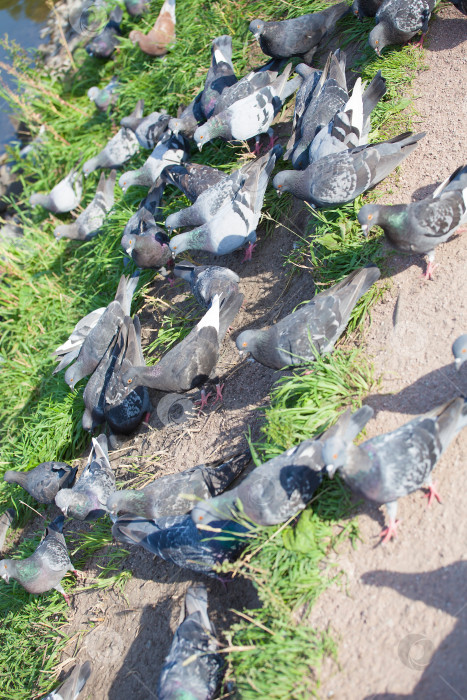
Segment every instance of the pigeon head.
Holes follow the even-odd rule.
[[[111,517],[116,517],[119,512],[129,513],[144,516],[144,507],[146,497],[144,491],[130,490],[122,490],[124,491],[112,493],[107,502],[107,509]]]
[[[130,257],[134,248],[136,239],[136,236],[131,234],[126,234],[122,237],[121,244],[122,247],[126,252]]]
[[[211,137],[208,123],[203,125],[198,127],[194,133],[193,138],[198,147],[199,151],[201,151],[203,146],[210,141],[212,137]]]
[[[136,184],[138,175],[140,171],[136,170],[134,171],[129,171],[123,174],[122,175],[119,180],[119,185],[124,193],[131,185]]]
[[[256,345],[256,341],[257,331],[244,331],[240,333],[236,340],[236,345],[239,352],[241,356],[245,355],[253,351]]]
[[[328,475],[332,478],[337,470],[344,467],[346,460],[346,442],[341,438],[337,436],[325,441],[322,450],[322,456]]]
[[[365,204],[359,211],[358,216],[358,220],[361,226],[363,232],[366,237],[373,226],[378,225],[378,217],[379,209],[377,205],[373,204]]]
[[[279,195],[283,193],[289,191],[289,187],[294,174],[297,174],[292,171],[285,170],[277,173],[273,180],[273,186],[276,190]]]
[[[128,38],[132,41],[133,44],[139,43],[144,37],[145,35],[141,32],[137,30],[132,30],[130,33]]]
[[[84,520],[93,508],[89,498],[85,493],[75,491],[71,489],[62,489],[57,494],[55,498],[55,503],[62,511],[65,516],[79,520]]]
[[[56,240],[60,240],[64,238],[76,238],[78,233],[78,228],[75,223],[74,223],[67,225],[68,224],[63,224],[56,227],[53,233]]]
[[[201,152],[202,147],[214,138],[219,137],[224,137],[228,140],[231,137],[228,125],[224,119],[224,117],[230,113],[226,111],[212,117],[204,124],[198,127],[192,136]]]
[[[86,177],[98,167],[98,165],[97,158],[91,158],[91,159],[85,162],[83,166],[83,172]]]
[[[94,101],[98,96],[100,92],[99,88],[97,86],[93,86],[87,91],[87,95],[89,99],[89,100]]]
[[[455,365],[457,370],[459,371],[462,365],[467,359],[467,334],[464,334],[459,337],[455,341],[452,346],[452,350],[455,360]]]
[[[76,362],[70,367],[66,370],[64,377],[67,384],[71,390],[75,390],[76,385],[86,374],[82,372],[81,366]]]
[[[8,584],[11,576],[12,579],[14,576],[12,569],[12,564],[13,564],[12,560],[8,559],[4,559],[0,561],[0,577]]]
[[[122,382],[124,386],[130,386],[134,388],[139,385],[139,373],[137,368],[133,367],[125,372],[122,377]]]
[[[39,193],[35,193],[30,196],[29,200],[30,206],[34,206],[42,204],[47,201],[47,196]]]
[[[255,19],[250,22],[249,26],[249,30],[254,36],[258,41],[263,32],[264,28],[264,21],[260,19]]]
[[[370,33],[368,42],[370,46],[374,49],[378,56],[381,57],[381,51],[391,42],[386,36],[386,27],[384,23],[380,21],[373,29]]]
[[[170,239],[170,248],[174,257],[175,257],[186,250],[188,250],[190,247],[187,236],[187,233],[183,233],[175,236]]]
[[[363,15],[361,14],[359,6],[359,2],[358,0],[354,0],[354,1],[351,7],[352,13],[361,20],[363,19]]]

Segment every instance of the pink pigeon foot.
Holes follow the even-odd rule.
[[[166,278],[168,279],[169,284],[171,288],[174,286],[175,282],[175,278],[171,277]]]
[[[257,244],[249,243],[247,247],[244,252],[244,256],[241,262],[251,261],[252,259],[252,254]]]
[[[149,423],[150,417],[151,417],[151,413],[149,412],[147,412],[144,417],[142,422]]]
[[[201,392],[201,399],[196,401],[195,400],[195,404],[199,404],[199,411],[203,411],[204,407],[208,406],[208,400],[211,395],[210,391],[207,395],[204,389]]]
[[[256,157],[257,156],[260,154],[261,150],[261,144],[259,140],[259,138],[257,142],[256,140],[254,151],[253,149],[253,153]]]
[[[217,403],[218,401],[222,402],[223,400],[222,389],[223,391],[224,385],[225,384],[217,384],[216,387],[216,397],[213,403]]]
[[[66,602],[69,607],[71,607],[71,601],[69,595],[66,593],[62,593]]]
[[[270,136],[269,139],[269,143],[268,141],[267,151],[271,150],[274,146],[275,144],[278,140],[278,138],[273,136]]]
[[[438,268],[438,264],[433,264],[430,260],[427,265],[427,267],[426,271],[423,276],[424,276],[426,280],[430,280],[433,279],[433,273],[437,266]]]
[[[385,544],[390,541],[392,537],[396,538],[397,534],[397,527],[401,521],[397,520],[398,521],[390,520],[388,526],[383,529],[380,534],[382,544]]]
[[[429,493],[424,496],[428,498],[428,505],[429,507],[432,503],[435,498],[439,503],[442,503],[441,498],[438,492],[437,491],[434,483],[433,483],[428,486],[429,490]]]

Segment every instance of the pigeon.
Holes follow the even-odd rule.
[[[153,231],[155,226],[158,230],[163,231],[156,225],[156,218],[160,219],[162,215],[161,204],[164,185],[162,178],[157,180],[146,196],[140,203],[137,212],[131,216],[124,228],[121,246],[126,249],[128,240],[127,236],[134,236],[143,234],[149,231]]]
[[[195,202],[199,195],[207,189],[216,184],[221,180],[225,178],[225,173],[217,169],[206,165],[195,163],[185,162],[184,164],[168,166],[161,172],[161,179],[165,184],[172,185],[178,188],[191,202]]]
[[[78,574],[70,561],[64,537],[62,533],[65,518],[61,514],[45,529],[45,536],[33,554],[25,559],[4,559],[0,561],[0,576],[8,583],[11,577],[23,586],[28,593],[38,594],[54,589],[63,595],[68,605],[70,605],[70,598],[65,592],[60,582],[68,571]]]
[[[243,294],[234,294],[225,300],[220,311],[219,296],[215,296],[209,309],[188,335],[159,360],[157,364],[151,367],[134,367],[123,375],[123,381],[136,386],[141,385],[167,392],[182,393],[202,384],[213,374],[217,363],[220,345],[226,332],[239,310],[243,301]],[[218,398],[221,398],[218,386]]]
[[[90,676],[92,671],[91,662],[87,661],[83,664],[77,664],[71,673],[67,678],[64,683],[55,690],[48,694],[43,700],[76,700]]]
[[[74,167],[67,176],[63,179],[47,194],[43,194],[35,193],[30,196],[29,203],[33,206],[40,205],[52,213],[66,213],[76,208],[79,204],[81,200],[83,185],[82,174],[77,172],[77,167]]]
[[[154,149],[157,144],[166,130],[170,117],[164,109],[160,112],[155,111],[144,117],[136,117],[131,115],[121,119],[120,126],[131,129],[135,134],[141,147],[147,149]],[[144,107],[144,101],[140,99],[141,105],[138,111],[142,111]]]
[[[376,52],[381,57],[381,52],[386,46],[396,44],[405,44],[416,34],[421,31],[423,36],[427,31],[429,18],[437,0],[384,0],[375,15],[376,25],[369,34],[369,44]]]
[[[287,149],[282,158],[287,161],[301,136],[302,122],[303,116],[310,102],[323,74],[323,72],[311,67],[304,63],[300,63],[295,68],[295,72],[302,77],[302,82],[296,94],[293,119],[292,124],[292,132],[287,145]],[[328,64],[330,63],[330,58]]]
[[[282,154],[282,147],[278,145],[261,157],[250,161],[240,170],[215,185],[198,198],[194,205],[195,211],[208,217],[206,223],[188,232],[173,236],[170,241],[170,247],[175,256],[187,250],[201,250],[210,252],[216,255],[224,255],[232,252],[245,244],[249,244],[244,259],[250,259],[256,238],[256,230],[261,214],[266,188],[277,158]],[[229,187],[241,185],[232,201],[229,197],[213,216],[210,212],[217,204],[217,194],[224,189],[224,183]]]
[[[283,171],[278,173],[273,180],[273,186],[280,192],[289,191],[297,198],[308,202],[315,207],[339,206],[352,201],[385,178],[416,148],[418,141],[426,134],[422,133],[414,135],[408,132],[388,140],[373,144],[361,146],[328,156],[311,164],[304,171]]]
[[[242,472],[250,461],[249,455],[244,453],[235,456],[227,461],[219,460],[207,464],[203,464],[181,472],[160,477],[140,490],[130,489],[121,490],[111,495],[107,503],[108,510],[112,516],[116,516],[119,512],[129,513],[153,520],[166,516],[182,515],[188,513],[198,501],[207,499],[222,493]]]
[[[150,9],[150,0],[125,0],[125,7],[127,11],[131,17],[136,17],[140,16],[146,12]]]
[[[386,81],[379,70],[368,87],[363,91],[362,78],[358,78],[353,88],[351,96],[345,105],[334,116],[327,126],[322,127],[313,140],[309,150],[309,159],[311,163],[335,153],[341,152],[358,146],[367,144],[371,126],[370,115],[372,111],[386,92]]]
[[[56,495],[60,489],[67,488],[71,488],[75,480],[77,469],[65,463],[52,461],[42,463],[31,470],[26,472],[20,472],[7,470],[2,478],[8,483],[18,484],[24,489],[38,502],[44,504],[49,504],[53,503]]]
[[[125,322],[128,317],[126,317],[124,322],[120,329],[119,334],[114,336],[102,358],[87,383],[83,393],[83,401],[85,408],[82,418],[82,426],[84,430],[91,432],[105,421],[104,408],[106,390],[113,373],[117,358],[122,349],[126,341],[127,326],[125,326]]]
[[[7,533],[13,521],[15,516],[15,512],[13,508],[9,508],[0,515],[0,554],[3,550],[3,549]]]
[[[451,441],[460,430],[467,425],[467,400],[462,397],[458,397],[445,404],[417,417],[393,431],[370,439],[356,446],[349,440],[340,436],[333,437],[324,443],[322,454],[330,477],[338,470],[351,489],[360,493],[373,502],[386,505],[390,523],[381,532],[382,542],[388,542],[397,532],[397,500],[423,486],[427,486],[429,490],[429,505],[434,498],[441,500],[432,481],[431,474],[437,462]]]
[[[357,16],[361,21],[366,17],[373,17],[375,16],[383,1],[384,0],[353,0],[352,6],[352,10],[353,14]]]
[[[350,410],[341,416],[335,426],[326,431],[319,439],[308,439],[255,468],[239,485],[222,494],[195,504],[191,514],[193,521],[198,525],[211,526],[213,520],[237,520],[245,517],[257,526],[270,526],[285,522],[296,515],[308,505],[327,470],[321,454],[325,440],[334,435],[343,435],[348,441],[356,438],[373,414],[372,408],[364,407],[351,415]]]
[[[79,354],[82,344],[92,328],[95,326],[106,309],[106,307],[101,307],[91,312],[84,317],[77,323],[69,337],[65,342],[56,349],[52,355],[59,363],[52,374],[55,374],[69,365]]]
[[[232,38],[226,34],[213,40],[211,48],[211,52],[212,58],[201,97],[200,106],[206,120],[213,114],[217,101],[224,90],[225,90],[237,82],[232,61]]]
[[[200,582],[188,588],[181,615],[181,621],[175,633],[169,653],[162,668],[159,680],[157,694],[158,700],[172,700],[183,697],[204,700],[211,700],[216,694],[221,682],[225,663],[221,655],[216,653],[219,646],[213,625],[209,619],[207,608],[207,590]]]
[[[152,56],[162,56],[166,54],[170,47],[174,44],[176,36],[175,31],[176,19],[175,12],[176,0],[165,0],[161,8],[160,12],[152,29],[146,35],[137,30],[132,30],[129,35],[129,39],[134,43],[138,44],[140,49],[145,53]]]
[[[129,278],[122,276],[119,283],[114,301],[109,304],[94,327],[90,330],[83,343],[75,363],[65,371],[65,380],[70,389],[74,389],[77,383],[84,377],[93,372],[96,368],[123,322],[125,317],[130,315],[130,310],[132,297],[138,283],[138,277]]]
[[[103,149],[94,157],[84,163],[83,170],[85,177],[98,168],[116,168],[120,167],[130,159],[139,150],[140,146],[137,137],[131,129],[125,128],[120,128],[118,132],[111,138]]]
[[[462,365],[467,359],[467,334],[463,334],[457,338],[454,342],[452,346],[452,350],[455,360],[455,365],[457,370],[459,371]]]
[[[114,433],[128,435],[136,429],[145,416],[149,417],[152,408],[147,388],[144,386],[132,387],[123,382],[122,376],[134,366],[144,366],[145,363],[141,345],[141,327],[139,319],[136,315],[133,319],[125,318],[126,325],[122,327],[121,332],[127,327],[126,342],[121,349],[111,377],[105,389],[104,414],[109,427]]]
[[[113,53],[120,43],[120,26],[123,16],[123,11],[117,4],[110,13],[108,21],[103,30],[88,43],[85,47],[90,56],[105,59],[110,58]]]
[[[190,151],[189,145],[184,136],[174,134],[169,131],[166,131],[144,164],[137,170],[125,172],[119,179],[119,184],[124,192],[132,185],[138,185],[148,187],[152,187],[156,182],[161,173],[167,165],[178,164],[188,159]]]
[[[264,87],[266,87],[275,81],[284,62],[283,60],[273,59],[263,66],[251,72],[239,80],[229,87],[224,89],[216,101],[211,117],[227,109],[236,102],[246,97]]]
[[[287,20],[266,22],[260,19],[254,19],[250,22],[249,29],[259,43],[262,51],[267,55],[276,58],[291,58],[295,56],[302,57],[305,63],[310,64],[314,54],[319,44],[325,37],[330,30],[334,29],[336,22],[349,11],[348,5],[342,2],[331,6],[323,11],[308,14]]]
[[[91,87],[87,92],[87,95],[90,100],[94,102],[98,110],[105,112],[108,108],[117,102],[118,98],[118,93],[120,86],[120,84],[116,77],[114,76],[109,83],[100,89],[96,86]]]
[[[170,239],[166,233],[161,230],[156,226],[154,230],[150,230],[140,235],[132,236],[124,236],[122,239],[122,246],[138,267],[142,269],[154,269],[159,270],[164,274],[168,274],[164,266],[172,262],[172,252],[169,246]]]
[[[187,137],[192,137],[198,126],[205,121],[204,114],[201,108],[201,101],[203,90],[201,90],[187,107],[183,110],[181,112],[177,118],[171,118],[167,127],[175,134],[181,133]]]
[[[193,137],[200,151],[203,146],[214,138],[220,137],[228,141],[244,141],[269,131],[272,121],[282,108],[286,99],[296,91],[302,82],[302,78],[298,76],[288,81],[291,69],[290,63],[281,75],[267,86],[236,102],[227,109],[210,118],[206,123],[196,129]]]
[[[239,276],[230,269],[218,266],[197,266],[188,262],[184,262],[176,265],[173,270],[174,275],[187,281],[190,285],[191,291],[199,305],[208,308],[214,296],[219,295],[220,302],[232,293],[238,293],[238,284],[240,280]]]
[[[55,502],[66,517],[70,517],[82,521],[93,521],[105,515],[107,511],[106,505],[109,497],[116,489],[115,475],[109,463],[107,440],[106,434],[102,434],[96,439],[92,437],[92,448],[85,468],[73,488],[60,490],[55,498]]]
[[[95,196],[87,207],[76,219],[72,224],[62,224],[56,227],[54,231],[54,235],[57,240],[64,238],[83,241],[93,239],[100,231],[107,214],[113,206],[114,202],[114,191],[116,176],[116,171],[112,170],[108,178],[102,172],[97,188]]]
[[[467,165],[460,167],[436,189],[432,195],[422,200],[405,205],[391,205],[366,204],[359,210],[358,219],[365,234],[376,224],[382,228],[389,243],[398,250],[406,252],[427,254],[428,262],[425,278],[431,280],[434,269],[435,246],[448,240],[459,227],[467,223]]]
[[[249,353],[261,364],[276,369],[281,369],[290,365],[302,365],[315,360],[317,356],[331,352],[335,344],[344,331],[349,320],[352,311],[358,301],[380,277],[380,271],[377,266],[372,264],[354,271],[340,282],[317,295],[313,299],[265,330],[249,330],[241,332],[235,341],[240,354]]]

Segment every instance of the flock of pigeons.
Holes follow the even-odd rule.
[[[331,53],[322,72],[308,65],[320,42],[350,8],[343,2],[320,12],[281,22],[251,21],[250,28],[270,62],[238,80],[233,70],[231,37],[221,36],[212,41],[212,58],[203,89],[176,118],[158,111],[144,117],[142,100],[102,151],[82,166],[85,176],[96,169],[111,169],[107,178],[103,172],[94,199],[72,224],[57,225],[55,236],[84,240],[97,235],[113,203],[117,169],[142,147],[153,151],[141,169],[123,173],[118,182],[123,191],[137,183],[150,191],[123,229],[122,246],[140,268],[151,268],[186,280],[205,313],[189,334],[151,367],[144,366],[139,318],[129,312],[139,276],[121,277],[114,301],[84,317],[54,354],[70,388],[90,374],[84,393],[83,428],[91,431],[106,422],[113,433],[131,434],[151,408],[148,387],[175,394],[189,391],[215,376],[220,346],[243,302],[238,276],[228,268],[173,261],[187,249],[224,255],[246,245],[245,260],[251,259],[266,188],[279,158],[290,160],[293,168],[276,173],[272,186],[279,192],[288,191],[318,208],[348,203],[383,179],[412,152],[423,135],[407,133],[380,143],[368,144],[371,112],[386,92],[386,82],[379,71],[367,87],[359,77],[349,92],[343,51]],[[27,472],[6,471],[4,479],[25,489],[41,504],[55,503],[63,513],[49,525],[35,553],[26,559],[5,559],[0,562],[0,577],[17,581],[31,594],[56,589],[70,602],[60,582],[68,571],[76,572],[70,560],[62,530],[66,517],[88,522],[109,514],[115,540],[137,545],[177,565],[212,576],[223,561],[233,561],[260,528],[285,522],[306,507],[323,478],[339,471],[350,487],[388,509],[389,521],[381,534],[385,543],[397,533],[397,499],[425,485],[431,500],[439,497],[430,474],[449,443],[467,423],[467,399],[460,396],[388,433],[355,445],[354,441],[374,413],[369,406],[341,415],[337,423],[318,438],[305,441],[253,470],[237,485],[227,490],[251,460],[248,453],[159,478],[143,489],[117,490],[105,433],[94,439],[86,467],[77,479],[77,469],[60,462],[46,462]],[[319,355],[331,352],[358,301],[380,277],[380,270],[372,264],[355,271],[267,329],[244,331],[236,339],[237,348],[264,365],[277,369],[311,363]],[[428,199],[403,206],[364,205],[357,216],[365,233],[374,225],[382,227],[390,243],[399,250],[429,254],[427,278],[433,276],[433,250],[467,220],[467,166],[461,166]],[[202,584],[189,588],[185,602],[185,617],[177,631],[159,681],[159,700],[181,697],[212,698],[222,678],[223,661],[218,653],[214,629],[207,615],[207,593]],[[360,17],[377,15],[369,43],[379,52],[389,43],[402,43],[427,26],[433,0],[355,0],[352,10]],[[189,161],[191,139],[199,148],[217,137],[231,142],[256,138],[255,156],[230,174]],[[70,212],[80,203],[84,179],[77,166],[47,194],[33,194],[30,201],[56,213]],[[146,36],[134,31],[133,37],[150,55],[162,55],[175,39],[175,1],[166,0],[153,30]],[[291,136],[285,151],[275,141],[270,126],[287,98],[297,91]],[[160,227],[162,197],[165,186],[177,187],[193,204],[172,214]],[[89,663],[77,667],[63,688],[47,697],[75,698],[91,672]],[[118,94],[118,80],[88,93],[99,109],[109,109]],[[112,16],[101,36],[93,39],[89,52],[106,57],[103,46],[119,34]],[[467,333],[454,342],[453,351],[458,371],[467,357]],[[11,509],[0,517],[0,546],[12,519]],[[270,149],[261,156],[260,134],[268,133]],[[146,2],[127,3],[135,15],[144,10]],[[298,55],[302,60],[291,79],[292,64],[285,61]],[[222,383],[217,383],[216,401],[222,401]],[[169,237],[171,231],[187,227],[191,230]],[[201,410],[210,398],[202,391]]]

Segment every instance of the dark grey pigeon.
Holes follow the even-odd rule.
[[[303,116],[321,79],[323,72],[311,67],[304,63],[300,63],[295,68],[295,72],[302,77],[302,82],[296,94],[295,101],[294,114],[292,122],[292,132],[287,145],[287,149],[283,156],[284,160],[288,159],[301,136],[302,122]]]
[[[104,173],[102,173],[99,181],[95,196],[87,207],[76,219],[72,224],[62,224],[56,227],[54,231],[54,235],[57,240],[64,238],[79,240],[89,240],[99,234],[107,214],[114,204],[114,190],[116,178],[116,171],[112,170],[107,180]]]
[[[172,261],[172,252],[169,246],[170,239],[166,233],[155,224],[152,230],[148,230],[140,235],[123,235],[121,245],[139,268],[146,269],[153,269],[166,271],[164,266]]]
[[[274,58],[291,58],[295,56],[302,57],[306,63],[310,64],[318,45],[335,26],[336,22],[348,12],[350,7],[345,3],[338,3],[320,12],[316,12],[281,21],[264,21],[260,19],[255,19],[250,22],[249,29],[260,44],[261,49],[265,54]]]
[[[116,77],[113,77],[109,83],[100,89],[96,86],[91,87],[87,92],[88,98],[95,103],[96,107],[101,111],[105,111],[110,107],[117,102],[120,85]]]
[[[115,475],[109,463],[107,440],[106,435],[102,434],[96,439],[92,437],[92,446],[89,458],[86,466],[73,488],[60,490],[55,499],[55,503],[62,511],[65,516],[82,521],[93,521],[105,515],[107,511],[106,505],[109,497],[115,490]]]
[[[156,225],[156,220],[161,220],[162,216],[161,202],[164,189],[164,183],[160,177],[156,182],[147,195],[140,203],[137,211],[130,218],[124,228],[121,245],[125,250],[128,244],[128,236],[134,236],[143,234],[149,231],[154,231],[154,228],[161,231],[163,230]]]
[[[167,128],[170,117],[164,109],[160,112],[155,111],[145,117],[136,117],[132,115],[121,119],[120,124],[123,127],[130,128],[135,134],[140,145],[146,149],[154,149],[160,139]],[[144,107],[144,99],[138,102],[141,103],[138,111],[142,111]]]
[[[181,133],[187,137],[187,138],[192,137],[198,126],[205,121],[204,114],[201,107],[201,101],[203,90],[201,90],[193,100],[180,114],[177,118],[169,119],[168,128],[175,134]]]
[[[414,135],[408,132],[386,141],[350,149],[346,151],[332,154],[310,165],[303,171],[283,171],[274,176],[273,185],[279,192],[289,191],[299,199],[309,202],[314,207],[338,206],[352,201],[358,196],[374,186],[390,174],[416,147],[419,140],[426,134],[422,133]]]
[[[366,234],[375,224],[382,228],[389,243],[395,248],[404,252],[427,254],[428,263],[425,278],[431,279],[434,268],[435,246],[447,241],[459,227],[467,223],[467,166],[461,166],[427,198],[405,205],[388,205],[366,204],[359,210],[358,219]]]
[[[335,436],[325,442],[323,449],[323,457],[330,477],[338,470],[350,488],[362,494],[370,500],[379,504],[385,504],[389,515],[389,524],[382,530],[383,543],[388,541],[397,533],[397,500],[402,497],[424,486],[429,488],[429,503],[435,498],[441,501],[432,481],[431,474],[437,462],[452,440],[467,424],[467,399],[459,397],[412,420],[393,431],[370,439],[356,446],[343,435]]]
[[[84,163],[83,170],[85,177],[98,168],[119,168],[131,158],[140,149],[140,145],[136,136],[132,130],[127,128],[122,127],[108,142],[102,150],[94,157]]]
[[[380,57],[382,51],[386,46],[396,44],[405,44],[420,31],[424,35],[428,29],[428,23],[436,0],[384,0],[376,13],[376,25],[369,34],[369,44]]]
[[[165,167],[169,165],[178,164],[188,159],[190,152],[190,147],[184,136],[175,134],[169,131],[165,131],[160,140],[156,145],[151,154],[142,166],[136,170],[124,172],[119,180],[119,184],[124,192],[132,185],[138,185],[147,187],[151,187],[155,184]]]
[[[236,102],[259,90],[264,87],[266,87],[275,81],[284,62],[283,60],[273,59],[263,66],[251,72],[224,90],[217,100],[213,111],[211,117],[225,110]]]
[[[77,574],[69,558],[65,540],[62,531],[65,518],[61,514],[46,528],[44,538],[31,556],[25,559],[4,559],[0,561],[0,576],[8,583],[11,577],[23,586],[28,593],[36,594],[45,593],[53,588],[62,594],[69,606],[71,601],[60,582],[69,570]]]
[[[226,176],[224,172],[206,165],[187,162],[183,164],[170,166],[165,168],[161,174],[161,179],[165,184],[172,185],[178,188],[191,202],[195,202],[199,195],[212,186],[216,184]]]
[[[131,17],[137,17],[143,14],[149,10],[150,6],[150,0],[124,0],[126,9]]]
[[[257,467],[237,486],[217,496],[195,504],[191,514],[192,518],[196,525],[212,526],[212,521],[223,520],[238,520],[245,516],[256,525],[267,526],[283,523],[303,510],[311,500],[325,473],[325,463],[321,455],[324,440],[334,435],[344,435],[349,440],[356,438],[373,414],[373,409],[364,406],[351,416],[349,411],[342,415],[335,426],[328,430],[318,439],[309,439]]]
[[[110,303],[95,325],[89,332],[84,340],[75,363],[65,371],[65,381],[72,390],[80,380],[95,370],[114,338],[123,322],[125,317],[130,315],[131,301],[138,282],[138,277],[126,277],[122,275],[116,293],[115,300]]]
[[[90,56],[106,59],[110,58],[115,49],[119,46],[121,33],[120,29],[123,13],[122,9],[117,5],[110,13],[108,21],[103,30],[88,43],[85,47]]]
[[[15,512],[13,508],[9,508],[0,515],[0,554],[3,550],[3,549],[7,533],[15,517]]]
[[[130,317],[126,317],[118,333],[114,336],[102,358],[87,383],[83,393],[83,401],[85,408],[82,418],[82,426],[84,430],[91,432],[105,421],[104,409],[106,389],[112,376],[117,359],[126,342],[127,326],[125,322]]]
[[[67,340],[53,352],[53,357],[60,363],[55,369],[53,373],[54,374],[68,366],[78,355],[82,345],[89,332],[96,324],[106,309],[106,307],[102,307],[89,313],[78,322]]]
[[[211,64],[206,79],[202,94],[200,103],[203,114],[206,119],[210,117],[215,109],[216,103],[223,91],[237,82],[232,61],[232,38],[226,34],[213,40],[211,48]]]
[[[56,495],[60,489],[67,488],[71,488],[75,480],[77,469],[65,463],[52,461],[42,463],[31,470],[26,472],[6,471],[3,478],[8,483],[18,484],[24,489],[38,502],[44,504],[48,504],[53,503]]]
[[[238,293],[238,284],[240,280],[239,276],[234,272],[228,268],[217,266],[208,266],[204,265],[198,266],[187,262],[183,262],[176,265],[173,270],[175,277],[179,277],[189,282],[192,293],[199,304],[204,307],[209,308],[213,297],[218,294],[221,302],[232,293]]]
[[[459,371],[462,365],[467,359],[467,334],[463,334],[457,338],[454,342],[452,346],[452,350],[455,360],[455,365],[457,370]]]
[[[366,17],[373,17],[375,16],[383,1],[384,0],[353,0],[352,7],[352,11],[361,21]]]
[[[250,461],[250,455],[243,453],[233,457],[227,461],[219,460],[207,464],[203,464],[181,472],[160,477],[142,489],[125,489],[112,494],[107,504],[111,516],[116,516],[119,512],[128,513],[151,519],[188,513],[198,501],[211,498],[223,492],[242,472]]]
[[[315,296],[310,302],[300,306],[297,310],[286,316],[268,329],[243,331],[236,339],[236,344],[240,353],[250,353],[261,364],[276,369],[280,369],[290,365],[302,365],[312,361],[318,356],[331,352],[335,344],[346,328],[352,311],[358,301],[380,277],[380,270],[374,265],[369,265],[353,272],[339,283]]]
[[[63,179],[46,195],[37,193],[31,195],[28,202],[33,206],[40,205],[52,213],[66,213],[76,208],[80,204],[83,187],[83,181],[82,174],[78,172],[76,167]]]
[[[216,694],[221,682],[225,663],[221,655],[216,653],[219,645],[213,625],[209,619],[207,608],[207,589],[200,583],[196,583],[187,590],[179,626],[176,631],[170,650],[162,669],[158,684],[157,697],[161,700],[173,700],[178,697],[187,697],[199,700],[211,700]]]
[[[57,689],[48,694],[43,700],[76,700],[91,674],[92,670],[91,663],[87,661],[83,664],[77,664],[64,683],[60,685]]]

